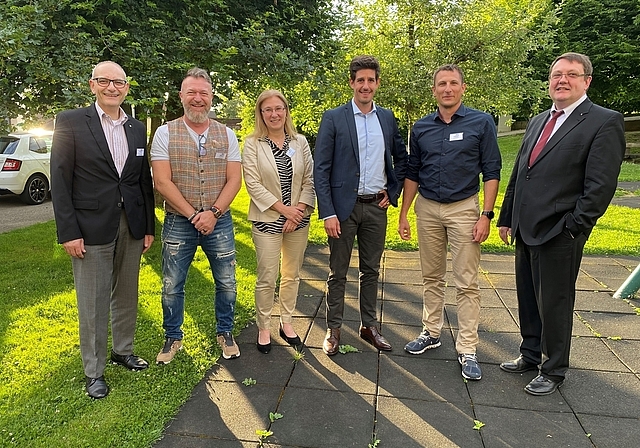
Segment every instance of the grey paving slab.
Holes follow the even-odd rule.
[[[485,424],[480,431],[482,435],[485,447],[489,448],[500,447],[535,448],[544,447],[593,447],[577,419],[571,412],[543,412],[525,409],[514,409],[477,405],[475,409],[477,419]]]
[[[528,410],[543,412],[562,412],[571,413],[571,408],[567,402],[560,394],[538,397],[531,396],[524,391],[524,387],[538,374],[534,370],[520,374],[504,372],[496,365],[481,363],[483,374],[482,380],[468,383],[469,393],[474,406],[482,405],[501,408]]]
[[[481,308],[480,317],[479,331],[496,332],[518,332],[519,329],[514,320],[514,316],[506,308]],[[458,329],[457,307],[452,305],[446,305],[445,307],[448,319],[452,328]]]
[[[612,293],[607,291],[606,292],[600,291],[596,292],[592,291],[580,291],[576,293],[576,300],[574,309],[579,311],[600,312],[611,312],[627,314],[635,314],[634,309],[629,303],[621,299],[614,299]]]
[[[386,301],[395,301],[416,302],[422,304],[423,290],[422,285],[417,285],[395,284],[385,283],[383,287],[382,299]]]
[[[422,331],[422,325],[420,320],[415,321],[416,326],[412,326],[400,324],[385,324],[382,329],[382,333],[392,346],[393,350],[384,355],[415,357],[418,356],[425,356],[435,359],[455,359],[456,354],[453,336],[446,322],[440,335],[442,345],[438,348],[429,350],[421,355],[416,355],[410,354],[404,351],[404,346],[410,341],[416,338]]]
[[[572,338],[570,358],[570,368],[630,373],[630,371],[611,350],[601,338],[591,337],[581,337],[579,338]]]
[[[373,395],[361,395],[351,392],[297,388],[292,387],[287,389],[278,408],[278,412],[284,416],[272,424],[270,429],[275,433],[270,439],[279,444],[306,447],[366,447],[371,441],[373,435],[375,412]]]
[[[275,412],[282,388],[257,384],[250,387],[246,387],[239,383],[224,382],[204,380],[195,388],[191,398],[178,415],[169,425],[164,434],[174,435],[187,434],[200,437],[232,440],[236,439],[248,441],[257,439],[255,430],[267,428],[269,424],[269,412]]]
[[[376,430],[376,436],[380,441],[380,447],[425,448],[463,447],[468,448],[483,447],[482,439],[478,431],[473,430],[474,424],[470,406],[443,402],[429,402],[405,398],[401,399],[392,397],[380,397],[378,403],[378,410]]]
[[[486,363],[499,364],[505,361],[515,359],[519,354],[519,347],[521,343],[521,337],[519,332],[479,332],[479,336],[480,342],[477,348],[477,353],[479,361],[483,366]]]
[[[570,369],[565,382],[561,387],[561,392],[575,413],[594,413],[598,415],[614,417],[637,418],[640,414],[640,380],[634,375],[630,373],[623,373],[592,371],[588,370]]]
[[[640,438],[640,424],[637,418],[631,418],[609,417],[597,415],[583,414],[578,414],[577,417],[584,428],[587,434],[590,434],[590,440],[596,447],[617,448],[626,448],[638,446]]]
[[[378,371],[378,353],[371,351],[364,351],[356,353],[339,354],[329,357],[320,349],[307,349],[305,353],[305,358],[297,363],[288,385],[292,387],[333,390],[347,392],[352,391],[362,394],[374,395],[376,392]]]
[[[515,276],[512,271],[511,273],[492,273],[488,274],[488,281],[491,283],[487,287],[498,289],[507,289],[514,290],[516,289],[515,280]]]
[[[621,337],[624,339],[631,339],[640,340],[640,316],[633,314],[634,315],[612,313],[580,312],[580,316],[592,327],[595,332],[603,337]]]
[[[623,340],[606,340],[605,342],[619,359],[635,373],[640,373],[640,341],[632,340]]]
[[[401,356],[391,356],[381,357],[380,362],[379,395],[398,398],[408,398],[429,401],[443,401],[461,404],[471,404],[465,383],[460,373],[460,367],[455,357],[449,360],[431,359],[429,355],[437,350],[431,350],[423,354],[412,358]]]
[[[237,338],[243,356],[233,361],[222,360],[193,391],[193,396],[167,426],[157,448],[242,448],[259,444],[255,429],[271,429],[274,433],[263,446],[288,448],[365,447],[377,439],[381,447],[540,447],[545,446],[600,447],[635,446],[640,435],[640,321],[633,307],[640,307],[640,299],[627,301],[612,299],[613,285],[639,264],[637,257],[583,257],[574,315],[570,369],[560,391],[545,397],[531,397],[522,389],[537,373],[511,374],[499,370],[499,363],[519,355],[520,338],[512,254],[482,254],[480,278],[482,304],[478,351],[483,380],[463,382],[456,356],[457,310],[450,259],[447,265],[445,292],[445,322],[441,335],[442,347],[417,355],[407,354],[402,347],[422,331],[422,283],[417,252],[385,252],[381,269],[378,309],[381,332],[393,346],[392,352],[380,352],[359,338],[357,251],[350,261],[341,344],[353,345],[360,352],[328,357],[320,350],[326,331],[324,298],[328,268],[328,248],[311,246],[307,249],[297,308],[292,325],[305,341],[305,358],[294,365],[293,352],[278,335],[279,305],[276,301],[272,323],[272,351],[266,357],[254,348],[258,329],[251,323]],[[242,379],[250,377],[258,381],[254,387],[242,386]],[[269,411],[282,413],[283,418],[270,423]],[[486,425],[479,430],[474,429],[474,419]]]

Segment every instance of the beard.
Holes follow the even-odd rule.
[[[198,112],[193,111],[188,105],[184,105],[184,111],[187,118],[191,121],[195,123],[203,123],[207,121],[208,119],[208,111]]]

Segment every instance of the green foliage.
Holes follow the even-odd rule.
[[[242,382],[242,384],[248,387],[255,385],[257,382],[255,379],[251,378],[245,378]]]
[[[272,423],[279,419],[283,418],[283,415],[279,413],[275,413],[271,412],[269,414],[269,419]]]
[[[348,344],[343,344],[345,345],[339,345],[339,352],[342,354],[352,353],[356,353],[360,351],[356,348]]]
[[[486,425],[482,422],[478,420],[474,420],[474,424],[473,429],[478,431],[483,427]]]

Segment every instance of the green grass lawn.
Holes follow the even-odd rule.
[[[148,447],[161,436],[164,426],[188,398],[192,390],[219,357],[220,351],[215,341],[212,298],[213,286],[206,259],[200,250],[190,271],[186,289],[185,348],[170,365],[159,367],[154,365],[142,372],[130,372],[121,367],[108,365],[105,374],[112,391],[107,399],[93,401],[83,393],[84,379],[78,344],[77,317],[70,259],[56,243],[54,222],[47,222],[0,235],[1,270],[0,283],[0,446],[32,447]],[[143,258],[140,282],[140,301],[135,352],[153,363],[163,341],[160,289],[161,284],[159,230],[156,242]],[[243,189],[233,205],[238,252],[237,261],[238,297],[236,319],[236,333],[254,320],[253,294],[256,261],[247,220],[248,198]],[[586,253],[638,255],[640,247],[640,210],[611,206],[594,231],[586,249]],[[500,138],[504,168],[499,205],[521,137]],[[416,241],[404,242],[397,235],[397,209],[390,209],[387,244],[390,249],[416,250]],[[509,251],[493,228],[491,238],[482,246],[485,252]],[[326,239],[321,222],[314,218],[310,236],[311,244],[326,244]],[[640,180],[639,167],[624,165],[621,180]],[[244,356],[253,356],[252,347],[241,347]],[[162,220],[162,212],[158,210],[158,219]]]

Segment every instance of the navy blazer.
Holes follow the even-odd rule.
[[[52,145],[51,164],[52,198],[59,244],[82,237],[87,245],[107,244],[115,240],[123,205],[128,221],[130,230],[134,238],[141,239],[147,234],[154,235],[155,225],[153,188],[146,147],[146,127],[139,121],[130,117],[124,126],[129,148],[129,154],[121,175],[118,175],[95,105],[95,103],[85,108],[65,111],[57,116]]]
[[[340,222],[346,220],[353,211],[358,193],[360,170],[358,139],[351,100],[346,104],[327,111],[323,115],[317,137],[314,155],[314,179],[319,216],[322,219],[336,214]],[[376,105],[377,114],[384,137],[385,147],[384,161],[387,180],[387,191],[391,205],[396,206],[403,186],[408,156],[405,144],[400,134],[392,111]]]
[[[511,227],[513,237],[518,231],[525,244],[533,246],[543,244],[559,234],[566,228],[574,235],[583,233],[588,237],[598,218],[604,214],[614,194],[622,160],[625,152],[624,121],[620,113],[599,106],[586,99],[571,114],[549,140],[531,167],[527,166],[529,157],[549,117],[548,110],[533,118],[527,128],[507,187],[497,226]]]

